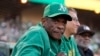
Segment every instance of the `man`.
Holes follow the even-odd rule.
[[[12,56],[62,56],[64,55],[60,54],[61,51],[59,50],[61,42],[62,42],[61,40],[61,36],[63,35],[65,28],[65,26],[67,22],[67,20],[71,21],[73,19],[68,15],[68,11],[66,7],[66,6],[63,5],[58,3],[53,3],[45,7],[43,17],[40,23],[36,26],[32,26],[21,38],[17,43],[12,53]]]
[[[69,14],[72,18],[72,21],[67,21],[66,27],[63,38],[62,37],[63,43],[65,46],[64,51],[65,49],[65,54],[66,52],[67,56],[80,56],[79,52],[78,51],[76,43],[74,38],[75,37],[71,36],[77,33],[77,29],[79,25],[80,27],[80,24],[78,20],[77,13],[75,10],[76,9],[70,8],[69,9]]]
[[[94,33],[89,27],[85,25],[80,25],[82,26],[79,26],[77,33],[75,36],[77,44],[78,44],[78,48],[81,55],[82,56],[94,56],[92,51],[88,48],[88,46],[90,42],[91,37],[95,34]]]

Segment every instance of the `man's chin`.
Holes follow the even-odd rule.
[[[60,40],[61,38],[61,36],[54,36],[55,41],[56,40]]]
[[[80,45],[81,47],[86,48],[89,46],[87,45]]]
[[[56,34],[53,34],[53,38],[57,40],[61,39],[61,38],[63,34],[58,33],[54,33]]]

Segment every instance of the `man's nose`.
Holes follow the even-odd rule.
[[[59,24],[58,29],[63,30],[66,28],[62,25],[60,25]]]
[[[78,20],[77,24],[78,28],[80,26],[80,22]]]
[[[85,39],[90,39],[90,37],[88,36],[86,36]]]

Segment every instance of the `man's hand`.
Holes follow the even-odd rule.
[[[56,55],[57,56],[67,56],[65,53],[61,52]]]

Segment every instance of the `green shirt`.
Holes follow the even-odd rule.
[[[68,39],[64,36],[62,37],[63,43],[62,42],[63,48],[61,49],[65,51],[63,52],[65,52],[67,56],[80,56],[77,46],[76,42],[73,36],[69,37],[69,39]]]
[[[27,31],[26,32],[20,39],[17,43],[12,52],[12,55],[10,56],[56,56],[56,55],[59,51],[60,44],[58,44],[58,42],[54,40],[49,37],[46,31],[43,27],[41,23],[36,26],[33,26]]]

